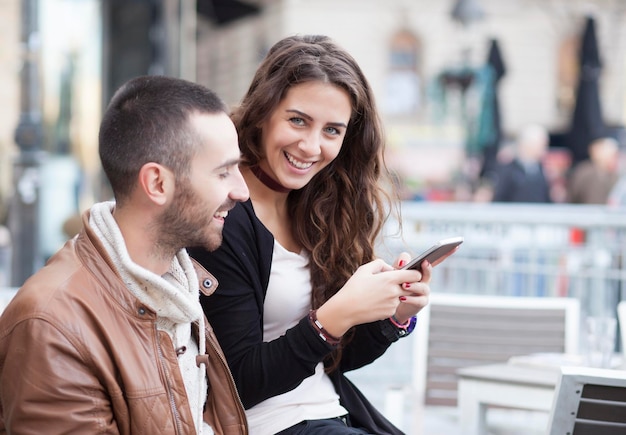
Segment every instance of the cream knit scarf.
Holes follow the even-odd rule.
[[[178,359],[191,409],[195,417],[196,432],[204,434],[213,432],[204,422],[202,416],[207,390],[206,371],[203,364],[197,367],[195,357],[198,353],[204,354],[206,350],[204,316],[199,300],[198,280],[195,270],[186,250],[180,250],[173,259],[169,270],[165,275],[160,276],[138,265],[130,258],[121,232],[112,214],[114,202],[95,203],[90,210],[89,224],[103,244],[129,291],[142,303],[157,313],[157,329],[168,332],[176,349],[187,348]],[[194,320],[199,322],[199,343],[196,344],[191,335],[191,324]]]

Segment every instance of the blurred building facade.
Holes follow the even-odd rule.
[[[538,123],[557,133],[566,130],[571,117],[578,74],[577,58],[583,23],[589,15],[596,18],[602,68],[600,90],[606,123],[617,126],[626,125],[626,3],[621,0],[448,0],[436,2],[423,0],[210,0],[41,0],[41,75],[45,149],[53,162],[44,174],[75,162],[77,176],[66,182],[64,204],[78,212],[94,200],[109,199],[100,173],[97,152],[97,130],[102,110],[118,86],[132,76],[143,74],[165,74],[197,81],[217,91],[231,106],[239,103],[258,64],[271,45],[286,35],[312,33],[329,35],[348,50],[361,65],[374,90],[388,137],[388,165],[395,171],[406,198],[466,200],[468,194],[454,189],[460,179],[473,177],[479,170],[476,161],[470,158],[485,126],[481,124],[487,116],[484,104],[489,88],[489,74],[485,67],[493,41],[497,41],[505,68],[497,88],[503,136],[512,138],[525,124]],[[0,61],[7,67],[0,69],[0,115],[0,219],[13,189],[10,166],[17,152],[14,136],[19,117],[20,23],[20,1],[0,1]],[[473,14],[459,15],[459,4],[475,7]],[[46,241],[50,252],[63,236],[58,228],[55,241]],[[54,205],[61,192],[48,192],[49,204]]]
[[[60,67],[56,67],[72,55],[77,65],[73,85],[74,110],[70,121],[70,150],[89,174],[98,171],[95,137],[100,113],[116,88],[128,78],[140,74],[166,74],[195,80],[216,90],[231,104],[236,104],[245,92],[258,62],[273,43],[289,34],[317,33],[330,35],[351,52],[363,68],[374,89],[383,114],[392,152],[389,158],[409,187],[415,189],[429,183],[447,183],[451,172],[464,172],[467,132],[480,117],[480,72],[486,63],[491,40],[498,41],[507,70],[498,87],[503,133],[511,137],[524,125],[538,122],[554,132],[566,129],[572,111],[577,73],[576,57],[583,23],[587,14],[596,17],[602,62],[601,93],[605,117],[610,124],[623,125],[626,115],[626,3],[616,0],[573,1],[569,0],[516,0],[504,2],[496,0],[475,0],[471,3],[481,11],[481,17],[463,22],[451,14],[458,0],[435,2],[407,0],[318,0],[314,2],[299,0],[82,0],[40,0],[43,9],[66,11],[63,15],[41,13],[43,70],[56,69],[56,78],[42,72],[45,125],[56,125],[61,116]],[[15,151],[13,136],[19,113],[19,2],[1,2],[2,41],[3,79],[0,89],[4,104],[1,108],[4,122],[0,128],[0,199],[11,193],[10,160]],[[80,4],[96,8],[99,22],[88,30],[91,35],[73,35],[65,40],[66,47],[53,46],[48,36],[76,21],[71,12],[81,13]],[[463,82],[463,73],[474,74],[474,83]],[[85,67],[86,52],[98,58]],[[85,80],[84,68],[98,69]]]
[[[6,217],[6,202],[12,191],[11,180],[11,172],[12,156],[15,151],[14,135],[18,122],[20,107],[19,101],[20,37],[20,3],[16,1],[1,1],[0,6],[0,65],[4,65],[0,70],[0,113],[2,120],[0,124],[0,225]]]

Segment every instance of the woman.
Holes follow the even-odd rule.
[[[428,303],[431,266],[423,263],[423,272],[397,269],[374,257],[374,244],[386,216],[387,197],[379,183],[383,172],[383,136],[370,87],[355,60],[325,36],[287,37],[272,47],[256,73],[249,90],[233,116],[238,129],[242,156],[241,170],[250,190],[251,201],[236,206],[225,221],[223,246],[214,252],[190,248],[191,255],[216,275],[220,286],[212,297],[202,297],[203,306],[223,348],[247,413],[252,434],[402,433],[373,408],[342,373],[367,365],[384,353],[391,343],[412,330],[417,312]],[[404,252],[395,263],[398,268],[409,259]]]

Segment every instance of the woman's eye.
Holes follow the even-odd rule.
[[[296,117],[292,117],[291,119],[290,117],[290,122],[296,125],[301,126],[305,123],[303,118]]]
[[[337,128],[333,127],[328,127],[324,130],[326,130],[326,132],[332,135],[339,135],[340,133],[340,132]]]

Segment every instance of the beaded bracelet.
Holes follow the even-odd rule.
[[[389,319],[392,324],[398,328],[402,329],[406,329],[410,326],[411,320],[411,318],[410,318],[405,322],[403,323],[399,322],[395,315],[392,315]]]
[[[309,319],[312,325],[318,334],[324,341],[333,346],[340,344],[341,339],[334,336],[329,333],[324,328],[317,318],[317,310],[311,310],[309,313]]]

